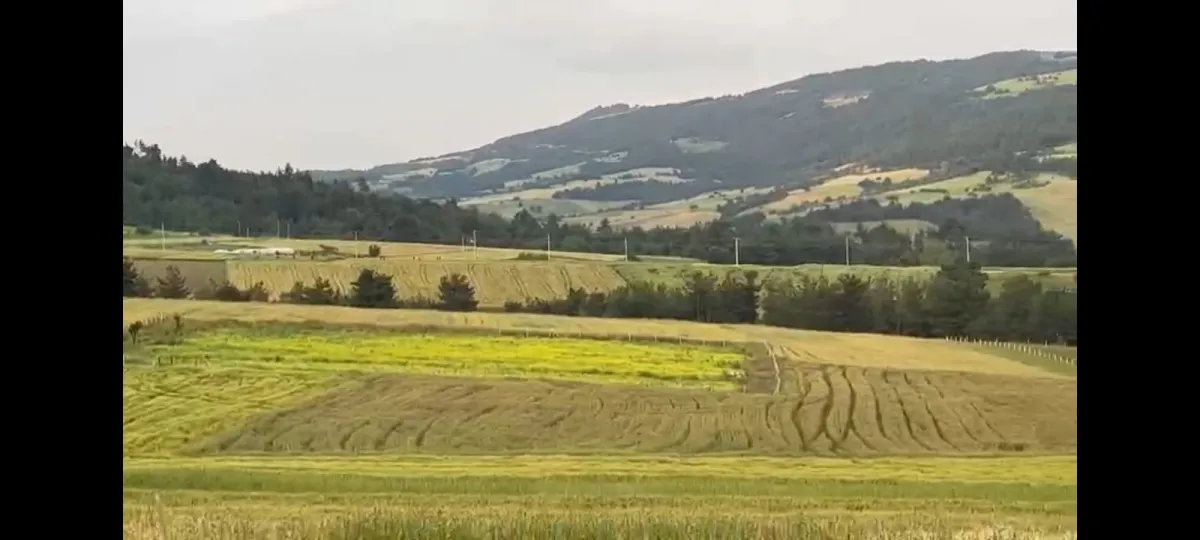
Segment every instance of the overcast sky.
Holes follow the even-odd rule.
[[[961,58],[1002,50],[1060,50],[1077,48],[1076,0],[823,0],[817,3],[798,0],[124,0],[123,77],[123,138],[158,143],[167,153],[200,161],[212,157],[234,168],[272,169],[287,162],[301,168],[361,168],[473,148],[508,135],[563,122],[595,106],[617,103],[656,104],[746,91],[815,73],[899,60]]]

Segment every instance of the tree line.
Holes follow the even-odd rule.
[[[455,245],[475,237],[478,246],[537,250],[544,249],[547,235],[551,236],[552,250],[623,255],[627,241],[629,252],[636,255],[681,256],[718,264],[740,263],[769,265],[832,264],[845,263],[848,243],[853,264],[904,265],[937,264],[949,262],[965,251],[964,238],[971,238],[972,260],[988,266],[1074,266],[1076,254],[1073,243],[1043,229],[1020,202],[1008,195],[885,208],[889,213],[932,222],[942,228],[910,236],[884,225],[852,232],[838,229],[850,210],[833,213],[816,211],[800,217],[769,221],[760,213],[721,219],[694,227],[618,230],[605,220],[596,227],[566,223],[553,213],[540,219],[524,209],[510,219],[459,206],[455,200],[439,202],[371,192],[355,182],[316,182],[307,174],[286,167],[274,172],[255,173],[225,169],[213,161],[195,165],[184,157],[166,157],[156,145],[123,145],[123,223],[148,228],[267,237],[285,233],[296,238],[337,238]],[[735,255],[735,236],[743,249]]]
[[[720,280],[708,273],[692,272],[680,287],[635,282],[605,293],[572,288],[564,298],[507,302],[504,311],[574,316],[684,320],[714,323],[756,324],[813,330],[888,334],[918,337],[961,337],[992,340],[1048,342],[1077,345],[1077,289],[1050,289],[1024,275],[1004,280],[997,295],[988,293],[988,278],[977,263],[960,262],[943,266],[931,280],[872,278],[844,274],[833,280],[821,276],[761,283],[755,271],[729,273]],[[278,300],[287,303],[393,309],[402,308],[477,311],[476,290],[465,275],[455,274],[441,277],[436,298],[402,297],[391,276],[365,268],[344,295],[320,277],[311,284],[297,283]],[[138,273],[130,259],[123,260],[123,284],[125,297],[187,298],[192,292],[174,266],[152,284]],[[213,284],[195,297],[226,301],[269,301],[261,282],[244,291],[229,283]]]

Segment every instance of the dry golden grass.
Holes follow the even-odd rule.
[[[243,289],[261,281],[274,296],[290,290],[296,282],[313,283],[318,277],[330,281],[334,288],[345,293],[363,269],[372,269],[391,276],[400,296],[406,298],[417,296],[436,298],[440,279],[453,273],[467,275],[476,290],[476,297],[483,306],[500,307],[507,301],[523,301],[534,298],[556,299],[565,297],[571,288],[582,288],[589,291],[608,291],[624,285],[625,281],[611,266],[599,264],[546,262],[542,261],[490,262],[478,263],[401,260],[350,259],[337,261],[233,261],[229,263],[230,281]]]
[[[846,175],[830,179],[806,191],[802,189],[790,191],[786,198],[767,204],[760,208],[764,211],[786,211],[795,205],[825,201],[826,196],[835,199],[842,197],[853,199],[860,196],[862,191],[858,184],[866,179],[889,178],[895,183],[928,176],[929,170],[909,168],[905,169],[888,170]]]
[[[1032,377],[1057,377],[1061,376],[957,343],[893,336],[805,331],[753,325],[718,325],[680,321],[582,318],[527,314],[457,313],[413,310],[378,310],[341,307],[253,303],[232,303],[154,299],[125,299],[123,305],[124,320],[140,320],[163,314],[179,314],[189,319],[208,320],[303,322],[409,327],[418,326],[454,328],[507,329],[573,335],[611,336],[655,336],[696,340],[768,343],[778,348],[779,354],[807,363],[850,365],[878,368],[961,371]]]

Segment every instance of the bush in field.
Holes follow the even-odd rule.
[[[364,269],[352,284],[349,299],[349,305],[356,307],[375,308],[393,308],[397,307],[396,289],[390,275],[380,273],[370,269]]]
[[[440,281],[439,286],[440,309],[447,311],[457,311],[461,312],[476,311],[478,304],[475,294],[475,290],[465,275],[455,273],[448,276],[443,276]]]
[[[154,296],[161,298],[178,299],[186,298],[190,295],[190,291],[187,286],[185,280],[176,266],[172,265],[166,268],[166,272],[164,277],[156,278],[157,283],[154,292]]]
[[[282,294],[280,298],[282,302],[299,304],[316,305],[337,305],[343,303],[344,299],[332,286],[328,280],[317,278],[310,287],[301,282],[296,282],[290,291]]]

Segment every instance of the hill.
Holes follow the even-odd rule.
[[[314,176],[321,179],[363,177],[372,188],[425,197],[451,197],[511,216],[517,203],[580,219],[616,208],[632,212],[661,205],[655,216],[686,214],[666,221],[639,216],[629,222],[684,225],[716,219],[718,212],[698,201],[725,201],[764,189],[800,190],[829,184],[829,180],[855,173],[880,173],[896,182],[908,180],[938,181],[989,170],[999,173],[1050,172],[1075,178],[1075,153],[1057,151],[1077,140],[1077,54],[1022,51],[995,53],[965,60],[899,62],[809,76],[734,96],[709,97],[682,103],[648,107],[620,104],[595,108],[563,124],[503,138],[482,147],[437,157],[379,166],[365,171],[317,171]],[[837,185],[854,187],[847,178]]]
[[[452,201],[442,202],[370,191],[360,182],[317,182],[308,174],[286,167],[271,173],[226,170],[214,160],[199,164],[165,155],[158,146],[141,142],[123,146],[123,225],[133,226],[135,235],[161,229],[243,237],[379,241],[462,246],[474,241],[478,246],[532,251],[585,252],[635,258],[680,257],[721,264],[797,265],[802,264],[846,264],[848,255],[854,264],[914,266],[937,265],[964,257],[969,248],[972,260],[986,266],[1073,267],[1076,259],[1074,243],[1043,227],[1033,213],[1011,192],[974,194],[974,198],[929,201],[871,207],[806,209],[804,214],[765,222],[762,212],[744,212],[787,195],[781,189],[720,203],[702,203],[720,218],[702,226],[682,228],[677,224],[649,219],[625,231],[602,218],[598,224],[550,215],[542,217],[523,207],[507,218]],[[858,228],[857,223],[889,220],[888,227]],[[210,255],[218,246],[205,246]]]

